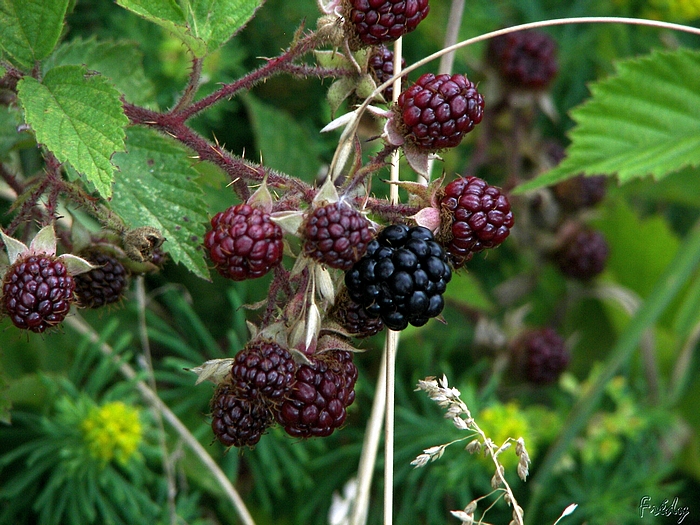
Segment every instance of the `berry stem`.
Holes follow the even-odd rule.
[[[231,97],[240,91],[244,90],[249,91],[255,84],[284,72],[287,65],[297,58],[313,50],[320,39],[316,33],[311,33],[297,41],[286,51],[276,58],[270,59],[264,65],[233,82],[225,85],[218,90],[186,108],[174,114],[183,122],[220,101]]]
[[[192,63],[192,68],[189,77],[188,83],[180,99],[176,104],[171,111],[171,114],[177,114],[191,103],[199,87],[199,82],[200,82],[203,63],[203,58],[193,58]]]

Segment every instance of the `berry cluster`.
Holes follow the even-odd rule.
[[[447,227],[444,241],[449,258],[455,268],[460,268],[477,252],[500,245],[508,236],[514,223],[514,219],[508,199],[497,187],[490,185],[480,178],[470,176],[458,178],[446,186],[440,204]]]
[[[493,62],[502,78],[512,86],[524,89],[545,89],[555,77],[558,71],[558,66],[556,56],[556,43],[550,36],[545,33],[534,31],[521,31],[498,36],[491,40],[488,49],[488,57]]]
[[[394,52],[383,45],[380,45],[375,48],[369,59],[368,65],[370,73],[373,76],[378,86],[390,80],[394,74]],[[391,85],[383,91],[383,96],[386,101],[391,101],[393,96],[393,86]],[[405,61],[402,57],[401,63],[402,69],[405,67]]]
[[[315,209],[311,212],[304,227],[304,235],[305,241],[303,249],[306,255],[330,267],[345,270],[349,269],[355,262],[361,258],[373,236],[370,230],[370,223],[362,214],[350,206],[338,201]]]
[[[277,421],[290,436],[299,437],[328,436],[345,422],[347,408],[353,403],[355,396],[354,387],[357,376],[357,369],[353,363],[351,353],[346,351],[328,351],[310,357],[302,364],[295,363],[290,352],[275,342],[265,339],[250,341],[235,357],[230,372],[216,390],[211,403],[212,429],[217,439],[225,446],[252,447],[258,442],[262,434]]]
[[[513,342],[513,349],[516,365],[527,380],[535,384],[546,384],[554,382],[567,367],[570,357],[564,339],[553,329],[548,327],[539,329],[532,329],[525,332]]]
[[[9,315],[14,325],[20,328],[40,333],[62,322],[66,316],[74,299],[75,282],[73,277],[69,274],[64,263],[55,256],[47,255],[30,255],[19,259],[9,268],[2,282],[2,308],[5,314]]]
[[[79,307],[98,308],[121,301],[128,284],[128,272],[122,263],[115,257],[105,252],[91,249],[80,255],[96,267],[92,270],[75,276],[75,293]]]
[[[424,227],[410,227],[403,225],[393,225],[385,228],[369,246],[366,255],[345,274],[345,284],[351,298],[362,306],[369,315],[381,318],[385,325],[392,330],[403,330],[410,324],[421,327],[431,318],[440,314],[444,306],[443,294],[452,275],[444,249],[434,239],[432,232]]]
[[[605,268],[609,252],[608,244],[602,233],[586,227],[576,227],[565,236],[562,244],[553,256],[555,262],[562,273],[567,276],[578,280],[587,281],[601,273]]]
[[[281,262],[283,255],[283,233],[281,228],[271,220],[269,214],[248,204],[239,204],[215,215],[211,220],[211,230],[206,234],[204,243],[217,270],[222,276],[237,281],[262,277]]]
[[[464,135],[472,130],[483,119],[484,99],[475,86],[465,75],[459,74],[452,75],[427,73],[423,75],[411,86],[401,93],[395,106],[396,126],[407,142],[420,150],[433,151],[455,147],[460,144]]]
[[[429,13],[429,0],[345,0],[343,9],[346,22],[345,27],[351,49],[356,50],[363,47],[382,44],[395,41],[400,37],[416,29],[418,25]]]

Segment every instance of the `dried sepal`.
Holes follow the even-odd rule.
[[[206,361],[200,366],[189,369],[184,369],[196,374],[198,377],[195,383],[197,385],[205,381],[210,381],[215,384],[218,385],[222,383],[226,377],[231,372],[231,368],[235,360],[234,358],[227,358],[223,359],[215,359]]]
[[[280,226],[284,232],[292,235],[296,235],[305,218],[306,212],[302,210],[291,210],[287,211],[282,211],[271,213],[270,216],[271,220]]]
[[[53,224],[42,227],[37,233],[31,242],[29,248],[29,253],[36,254],[41,254],[56,255],[56,236]]]
[[[6,249],[10,265],[14,264],[20,255],[28,251],[28,247],[24,243],[6,235],[5,233],[0,230],[0,236],[1,236]]]
[[[329,271],[321,264],[315,264],[313,273],[314,279],[314,284],[320,298],[324,301],[331,305],[335,303],[335,287]]]
[[[317,206],[322,206],[326,204],[331,204],[339,201],[339,196],[335,185],[329,176],[327,177],[319,189],[312,202],[312,205]]]
[[[271,192],[269,190],[267,183],[267,176],[263,180],[263,181],[256,191],[250,196],[246,202],[251,206],[259,209],[267,213],[271,213],[273,208],[274,202]]]
[[[88,261],[80,257],[70,254],[64,254],[58,257],[60,258],[64,264],[68,273],[74,276],[77,275],[88,272],[98,267],[94,265]]]

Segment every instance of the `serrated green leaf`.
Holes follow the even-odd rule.
[[[518,187],[514,192],[519,193],[553,184],[581,173],[617,175],[622,183],[648,174],[658,179],[688,166],[697,166],[700,162],[700,52],[686,49],[670,52],[655,51],[645,57],[619,62],[616,75],[591,85],[592,98],[571,112],[577,126],[570,132],[571,144],[567,151],[567,157],[554,169]]]
[[[206,43],[208,52],[213,52],[224,44],[252,18],[256,11],[262,4],[264,0],[182,0],[182,6],[187,18],[188,24],[193,34]]]
[[[196,57],[202,57],[218,49],[249,21],[262,3],[262,0],[180,0],[179,4],[172,0],[117,0],[117,4],[140,16],[167,29],[183,41]]]
[[[165,248],[175,261],[184,265],[195,274],[205,279],[209,279],[209,273],[200,248],[205,230],[204,224],[207,220],[206,206],[202,197],[202,192],[195,180],[198,175],[188,160],[186,151],[175,142],[145,128],[129,128],[127,142],[128,153],[116,153],[114,160],[120,171],[115,179],[113,197],[111,203],[111,208],[133,227],[149,225],[159,229],[166,238]]]
[[[25,77],[18,83],[18,95],[25,112],[26,121],[36,133],[37,141],[43,144],[62,162],[68,162],[91,182],[102,196],[109,199],[114,169],[110,159],[115,152],[124,150],[125,127],[129,121],[124,114],[119,93],[104,76],[91,73],[83,66],[60,66],[48,71],[42,83],[31,77]]]
[[[307,180],[313,179],[321,166],[319,159],[320,149],[317,141],[288,114],[281,110],[266,104],[251,96],[245,96],[244,100],[250,115],[258,148],[262,155],[262,160],[265,165],[288,174]]]
[[[31,68],[37,60],[41,60],[49,55],[56,45],[60,36],[69,0],[0,0],[0,46],[21,65],[26,67]]]
[[[85,65],[88,69],[97,71],[110,79],[118,90],[125,95],[126,100],[134,104],[145,105],[152,101],[154,96],[154,87],[146,76],[142,65],[143,61],[143,55],[134,42],[122,41],[111,41],[99,42],[95,39],[83,40],[79,38],[69,43],[60,45],[50,57],[42,64],[45,72],[57,66],[66,65]]]

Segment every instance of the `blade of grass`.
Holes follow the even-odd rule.
[[[650,295],[633,317],[613,349],[602,372],[588,393],[577,402],[556,441],[552,445],[532,481],[532,496],[525,514],[529,523],[537,523],[537,512],[541,503],[547,498],[547,489],[556,465],[569,448],[573,441],[586,424],[603,395],[606,384],[631,357],[637,348],[646,329],[655,323],[667,307],[692,276],[700,263],[700,221],[693,228],[662,276],[658,280]]]

